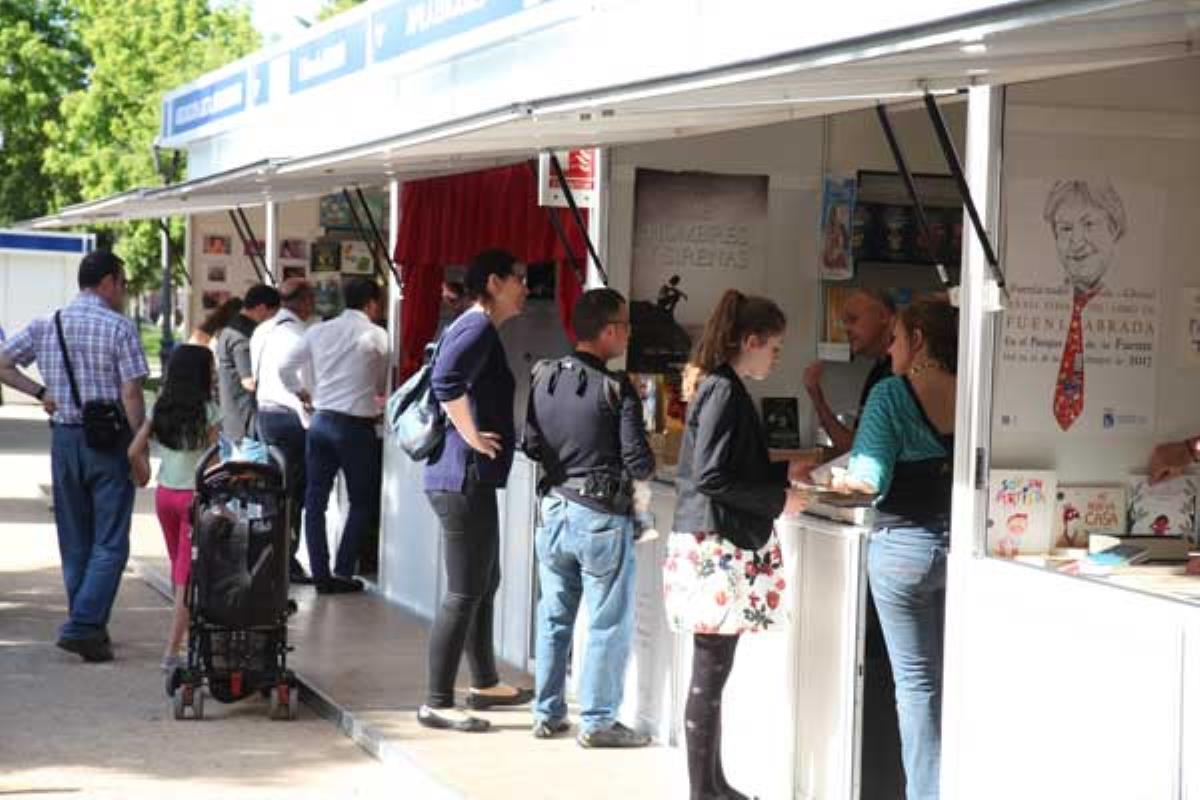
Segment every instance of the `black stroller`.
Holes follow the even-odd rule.
[[[224,703],[235,702],[257,692],[269,698],[271,719],[294,719],[298,711],[298,687],[293,673],[287,667],[287,619],[295,608],[288,598],[289,529],[285,459],[277,449],[270,449],[272,464],[229,462],[214,465],[219,449],[214,445],[202,457],[196,470],[196,492],[192,507],[192,563],[186,598],[190,614],[186,665],[168,674],[166,687],[176,719],[203,718],[205,693]]]

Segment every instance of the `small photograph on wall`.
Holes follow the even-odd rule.
[[[283,280],[292,279],[305,279],[307,276],[307,268],[304,266],[283,266],[282,271]]]
[[[280,246],[279,256],[281,260],[290,261],[308,261],[308,248],[306,240],[295,238],[281,239]]]
[[[204,235],[202,239],[202,252],[204,255],[221,256],[228,256],[232,254],[232,249],[231,238],[227,236],[215,235]]]
[[[326,319],[333,317],[341,312],[343,303],[342,294],[342,284],[340,276],[336,274],[332,275],[327,274],[320,277],[314,277],[315,309],[317,314]]]
[[[223,290],[205,290],[201,296],[201,308],[207,311],[213,310],[232,297],[231,292]]]
[[[857,180],[853,177],[826,176],[824,183],[820,236],[820,278],[830,280],[847,280],[854,276],[851,235],[853,222]]]
[[[265,254],[265,242],[262,240],[256,240],[252,241],[243,241],[243,256],[252,256],[258,254]]]
[[[373,260],[370,249],[366,243],[361,241],[343,241],[341,245],[341,269],[344,274],[353,275],[372,275],[374,267]]]
[[[225,283],[227,280],[227,268],[223,265],[209,265],[206,271],[206,279],[208,283]]]
[[[319,241],[313,243],[310,252],[310,268],[313,273],[339,272],[341,250],[339,242],[333,241]]]

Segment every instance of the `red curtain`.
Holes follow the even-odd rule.
[[[558,271],[560,317],[571,340],[575,340],[569,314],[582,289],[547,214],[557,213],[577,259],[586,264],[586,242],[567,209],[549,209],[537,206],[536,170],[530,162],[502,168],[413,182],[403,185],[398,243],[394,254],[405,282],[401,324],[402,348],[401,379],[416,370],[422,361],[424,347],[435,335],[441,300],[442,271],[445,265],[467,264],[476,253],[489,248],[505,248],[523,262],[562,261]]]

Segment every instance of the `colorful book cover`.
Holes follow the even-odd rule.
[[[828,280],[847,280],[854,276],[851,234],[857,185],[857,178],[826,176],[824,180],[820,238],[821,245],[820,260],[820,278]]]
[[[989,484],[988,535],[988,554],[1008,558],[1020,555],[1046,554],[1051,546],[1057,491],[1057,477],[1055,471],[1039,470],[1008,470],[999,469],[991,471]]]
[[[825,290],[825,327],[823,341],[833,343],[845,343],[849,341],[842,322],[843,310],[846,301],[854,291],[854,287],[826,285]]]
[[[366,243],[361,241],[343,241],[341,245],[341,257],[340,261],[343,274],[362,275],[371,275],[374,269],[373,260],[370,249]]]
[[[1119,486],[1062,486],[1058,488],[1054,524],[1053,548],[1081,548],[1087,547],[1090,534],[1122,534],[1126,529],[1126,493],[1124,488]]]
[[[1129,477],[1128,496],[1128,533],[1164,536],[1194,535],[1197,481],[1195,476],[1186,475],[1151,485],[1146,475],[1133,475]]]

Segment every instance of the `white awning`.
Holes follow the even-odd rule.
[[[1056,0],[1018,4],[929,26],[803,51],[752,63],[575,96],[539,99],[428,129],[407,132],[351,148],[283,161],[270,161],[166,188],[137,190],[73,207],[33,222],[34,227],[55,227],[192,213],[316,196],[356,185],[378,185],[394,178],[405,180],[468,171],[525,160],[548,148],[611,146],[765,125],[868,107],[878,102],[897,103],[919,99],[926,90],[945,96],[978,84],[1009,84],[1191,55],[1200,36],[1199,0]]]

